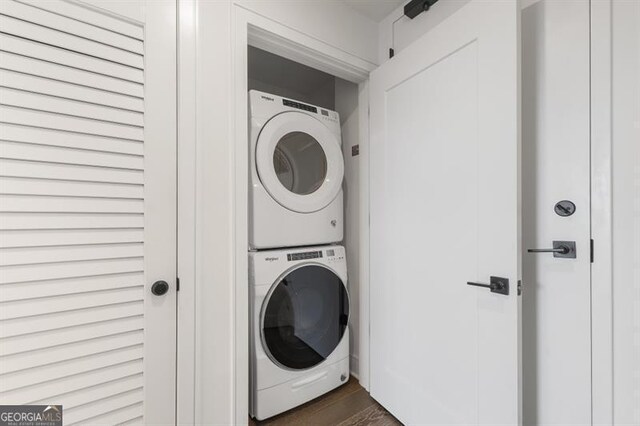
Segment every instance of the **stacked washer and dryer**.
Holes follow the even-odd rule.
[[[349,376],[349,305],[345,248],[336,244],[343,239],[343,199],[342,184],[344,173],[339,116],[336,112],[270,94],[252,90],[249,94],[250,118],[249,241],[250,328],[250,413],[252,417],[262,420],[300,405],[345,383]]]

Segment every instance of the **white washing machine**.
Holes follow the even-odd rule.
[[[343,238],[343,199],[342,184],[344,176],[344,164],[341,148],[341,133],[339,116],[337,112],[253,90],[249,92],[250,120],[249,246],[253,249],[280,248],[340,242]]]
[[[340,246],[322,246],[284,250],[271,250],[249,253],[251,306],[250,361],[250,413],[252,417],[262,420],[286,411],[317,397],[345,383],[349,376],[349,334],[348,330],[349,304],[347,289],[347,271],[344,248]]]

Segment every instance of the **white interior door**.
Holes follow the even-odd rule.
[[[520,241],[519,2],[473,0],[371,74],[370,221],[370,371],[372,396],[405,424],[517,424],[521,422],[520,309]],[[492,276],[508,279],[508,295],[467,283],[489,284]]]
[[[65,424],[114,424],[128,422],[163,424],[175,422],[176,212],[176,108],[175,104],[176,34],[176,1],[140,0],[119,2],[91,0],[86,3],[57,0],[0,1],[0,236],[0,404],[63,404]],[[168,281],[168,292],[158,297],[151,293],[151,284],[158,280]]]

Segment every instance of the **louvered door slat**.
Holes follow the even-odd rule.
[[[71,181],[30,178],[0,177],[0,194],[23,194],[36,195],[83,196],[87,197],[96,196],[115,198],[121,198],[142,199],[144,195],[143,186],[131,184],[108,184],[104,183]]]
[[[49,63],[66,66],[71,72],[75,69],[94,73],[97,77],[104,75],[139,84],[143,83],[143,70],[126,66],[94,57],[80,54],[56,47],[25,39],[5,34],[0,34],[0,51],[8,52],[13,54],[38,60],[43,64]],[[84,75],[76,73],[75,75]]]
[[[135,126],[142,127],[143,123],[143,117],[141,113],[115,108],[107,107],[90,103],[62,98],[57,96],[45,95],[28,91],[3,88],[0,87],[0,102],[4,105],[30,109],[91,119]]]
[[[139,170],[98,167],[70,164],[63,161],[57,162],[30,160],[21,160],[3,159],[0,151],[0,175],[4,176],[70,180],[94,182],[120,183],[143,184],[143,172]]]
[[[61,81],[73,84],[131,96],[143,99],[144,89],[142,84],[117,78],[112,74],[106,74],[110,71],[106,69],[104,74],[86,71],[81,68],[77,68],[37,59],[17,54],[0,51],[0,68],[37,76],[57,81]]]
[[[143,229],[82,229],[60,230],[52,229],[38,230],[0,231],[0,248],[43,247],[62,245],[102,244],[125,243],[140,243],[144,242]]]
[[[68,164],[75,164],[85,166],[94,166],[120,169],[143,170],[144,166],[142,156],[136,155],[113,153],[72,148],[60,147],[4,141],[0,140],[0,157],[8,159],[49,162]]]
[[[5,230],[32,230],[65,229],[73,230],[80,229],[115,229],[130,228],[141,229],[144,225],[144,218],[142,214],[120,214],[74,213],[28,213],[20,212],[18,213],[0,213],[0,229]],[[33,241],[29,245],[34,246]]]
[[[60,163],[69,164],[76,164],[84,166],[95,166],[122,169],[143,170],[144,166],[142,156],[138,155],[125,154],[60,147],[5,141],[0,140],[0,157],[7,159],[11,159]]]
[[[42,145],[63,147],[97,151],[135,155],[143,155],[143,144],[139,142],[122,140],[97,136],[47,129],[16,125],[4,124],[0,123],[0,139],[5,141],[16,142],[22,142]]]
[[[176,232],[176,1],[127,0],[126,4],[96,0],[0,0],[0,404],[63,404],[65,424],[160,423],[175,416],[175,338],[176,296],[174,287]],[[158,278],[170,282],[170,292],[158,299],[148,289]]]
[[[63,32],[76,36],[141,55],[143,54],[143,45],[142,41],[110,31],[73,19],[57,14],[29,5],[10,0],[5,0],[0,3],[0,13],[42,26],[47,28],[56,30],[63,29]]]
[[[82,118],[66,115],[40,111],[8,106],[0,106],[0,120],[7,123],[69,131],[79,133],[138,141],[143,141],[143,129],[138,126],[132,126],[112,123],[104,121]]]
[[[142,55],[129,52],[59,31],[40,26],[32,25],[25,25],[24,21],[4,15],[0,15],[0,26],[3,31],[22,38],[66,49],[74,52],[105,59],[117,63],[140,69],[143,69],[144,62]]]
[[[68,424],[68,426],[73,426],[81,424],[110,425],[119,425],[127,422],[133,419],[142,418],[143,412],[143,402],[139,402],[129,406],[120,408],[104,414],[87,418],[72,418]]]
[[[0,69],[0,86],[5,87],[11,87],[23,91],[54,96],[60,98],[83,102],[79,105],[90,107],[92,105],[105,106],[119,109],[110,112],[119,112],[131,116],[133,120],[127,120],[126,123],[133,124],[142,125],[141,114],[131,114],[131,112],[136,112],[141,113],[143,110],[143,103],[141,99],[119,94],[53,80],[40,77],[7,70]],[[104,108],[100,108],[99,111],[110,111]],[[113,119],[111,121],[121,122]],[[8,104],[5,99],[2,99]]]
[[[101,245],[97,244],[69,246],[48,246],[36,248],[31,247],[25,248],[4,249],[0,250],[0,266],[23,265],[45,263],[100,259],[105,259],[131,257],[142,257],[144,253],[142,243],[134,243],[130,244],[115,244]]]
[[[0,195],[0,212],[38,212],[99,213],[143,213],[144,204],[143,200],[108,198],[74,197],[52,196],[15,195]]]
[[[55,395],[46,400],[34,401],[34,404],[45,405],[48,401],[57,400],[65,400],[65,408],[73,408],[102,398],[106,395],[114,395],[142,387],[144,382],[141,374],[133,375],[113,380],[90,387],[60,395]]]
[[[9,373],[14,373],[28,369],[54,364],[69,359],[69,352],[72,351],[76,358],[89,356],[107,352],[113,350],[142,345],[144,341],[144,336],[142,331],[136,331],[76,343],[68,345],[63,345],[59,347],[50,348],[46,351],[38,351],[6,357],[2,364],[0,364],[0,377]],[[65,398],[65,408],[69,407],[69,401]]]
[[[35,268],[31,265],[23,266],[12,266],[2,267],[0,274],[0,284],[34,281],[39,281],[45,278],[52,279],[74,278],[75,277],[110,274],[130,272],[135,272],[144,270],[143,258],[128,258],[126,259],[112,259],[85,261],[56,263],[50,264],[42,264]]]
[[[144,326],[143,315],[135,317],[128,317],[99,322],[93,322],[56,329],[50,329],[42,332],[19,335],[14,337],[6,338],[0,348],[0,356],[4,356],[9,355],[32,351],[41,350],[60,345],[128,332],[143,330]],[[52,334],[51,330],[56,330]]]
[[[54,381],[33,386],[17,389],[13,391],[0,394],[0,404],[10,404],[14,401],[35,401],[40,400],[51,401],[49,398],[53,395],[63,394],[75,390],[82,389],[122,377],[129,376],[141,372],[143,363],[141,359],[110,367],[104,368]],[[55,402],[45,402],[52,404]]]
[[[112,413],[119,410],[123,407],[128,407],[134,404],[139,404],[143,402],[144,395],[143,388],[139,388],[127,391],[87,403],[83,406],[69,409],[65,411],[65,419],[70,425],[82,421],[89,421],[97,416]]]
[[[39,0],[18,0],[22,3],[29,4],[45,10],[102,28],[139,40],[143,40],[143,30],[141,26],[132,24],[105,14],[97,12],[88,8],[81,7],[63,0],[49,0],[45,1]]]
[[[49,331],[53,331],[52,335],[59,335],[61,329],[71,328],[79,324],[95,324],[99,325],[104,322],[117,321],[125,318],[142,317],[143,313],[143,303],[139,301],[130,302],[103,306],[94,308],[90,310],[77,310],[38,316],[24,317],[19,319],[3,321],[0,330],[0,338],[14,337]],[[102,333],[97,336],[111,335],[113,333]],[[18,345],[17,348],[21,348],[25,345]],[[109,329],[108,324],[106,329]]]
[[[117,288],[106,290],[82,293],[63,295],[51,298],[43,298],[24,300],[4,302],[0,308],[0,321],[10,319],[49,314],[109,305],[143,300],[143,290],[141,286],[125,288]]]
[[[38,373],[34,374],[25,375],[18,372],[5,374],[1,376],[3,383],[3,387],[8,391],[23,387],[32,386],[38,384],[63,378],[69,376],[83,373],[143,358],[142,345],[136,345],[136,346],[119,349],[82,357],[73,357],[59,362],[38,367],[34,367],[30,373]]]

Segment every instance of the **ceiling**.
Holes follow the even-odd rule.
[[[379,22],[398,7],[408,0],[343,0],[346,4],[361,14],[376,22]]]

